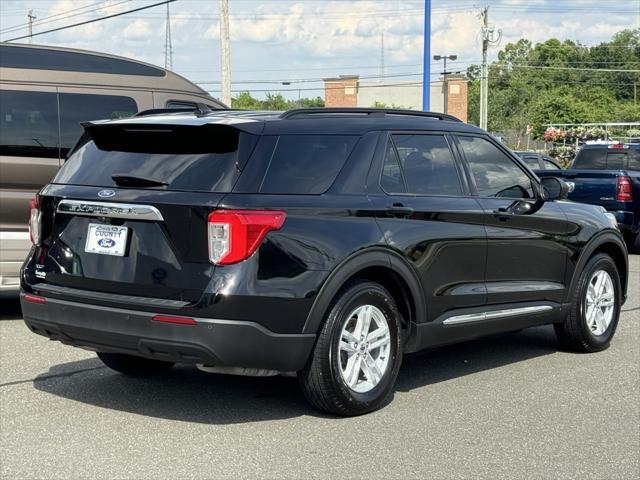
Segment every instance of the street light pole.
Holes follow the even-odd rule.
[[[443,106],[443,113],[448,113],[448,90],[447,77],[448,73],[446,65],[447,65],[447,59],[451,60],[453,61],[457,59],[457,55],[447,55],[449,56],[434,55],[433,59],[437,61],[442,60],[444,61],[444,71],[442,72],[443,78],[443,89],[444,93]]]
[[[423,111],[430,111],[430,58],[431,44],[430,40],[431,32],[431,0],[425,0],[424,15],[424,28],[423,51],[423,96],[422,101]]]

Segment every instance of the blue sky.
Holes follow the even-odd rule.
[[[342,74],[359,74],[363,77],[376,77],[379,73],[381,54],[381,38],[384,33],[384,73],[391,80],[421,80],[424,0],[295,0],[230,0],[232,86],[233,90],[250,90],[254,96],[263,97],[267,91],[282,92],[289,98],[322,95],[320,78]],[[480,20],[478,16],[481,6],[490,5],[490,23],[503,31],[502,45],[523,37],[540,42],[551,37],[577,40],[589,46],[610,39],[614,33],[625,28],[640,28],[640,0],[432,0],[432,54],[455,54],[459,57],[448,70],[463,70],[470,64],[479,63],[481,57]],[[33,38],[35,43],[89,49],[137,58],[160,66],[164,65],[165,7],[161,6],[132,14]],[[171,4],[173,49],[173,69],[217,95],[219,72],[218,0],[178,0]],[[0,41],[26,33],[26,15],[30,8],[37,17],[33,33],[154,3],[159,0],[0,0]],[[432,68],[434,81],[441,66],[435,64]],[[493,48],[490,55],[494,56],[499,49]],[[281,85],[286,80],[292,85]]]

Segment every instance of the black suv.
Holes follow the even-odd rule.
[[[23,268],[21,301],[25,322],[32,331],[70,345],[94,350],[107,366],[126,374],[137,375],[164,372],[177,362],[196,364],[206,371],[261,374],[296,373],[306,397],[315,407],[338,414],[357,415],[377,409],[391,398],[403,354],[492,334],[552,323],[561,343],[577,351],[590,352],[606,349],[614,334],[627,289],[627,251],[614,219],[600,207],[563,202],[568,186],[554,177],[541,182],[521,160],[484,131],[442,114],[376,109],[301,109],[284,113],[227,111],[155,112],[128,119],[84,124],[85,133],[57,176],[32,201],[30,228],[34,246]]]

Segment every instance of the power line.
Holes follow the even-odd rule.
[[[84,15],[107,8],[111,8],[124,3],[130,2],[132,0],[123,0],[119,2],[111,4],[107,4],[103,1],[98,2],[88,5],[69,10],[53,15],[47,17],[43,17],[38,21],[33,22],[33,26],[39,26],[50,23],[55,22],[82,15]],[[0,30],[0,34],[9,33],[13,31],[20,30],[29,24],[25,23],[9,27]],[[98,5],[103,5],[103,6],[90,10],[87,9]],[[86,10],[72,15],[68,14],[79,11],[80,10]]]
[[[74,24],[56,28],[40,32],[35,33],[30,36],[36,36],[54,32],[63,30],[96,22],[116,17],[135,12],[144,10],[176,1],[177,0],[164,0],[164,1],[150,5],[102,17],[85,21]],[[3,42],[9,42],[30,37],[27,35],[5,40]]]

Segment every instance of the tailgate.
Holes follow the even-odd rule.
[[[567,170],[560,172],[552,172],[553,176],[564,178],[569,184],[570,188],[569,199],[576,202],[585,203],[602,206],[608,210],[615,210],[619,207],[616,200],[617,186],[617,179],[620,172],[605,171],[599,170]]]
[[[202,193],[176,196],[162,195],[156,198],[148,192],[132,189],[124,191],[117,190],[110,202],[97,201],[100,189],[93,187],[74,187],[51,185],[44,190],[40,200],[43,211],[53,213],[54,222],[50,224],[46,241],[34,273],[38,281],[59,286],[133,296],[154,297],[187,302],[197,302],[213,275],[214,267],[208,260],[207,239],[207,216],[223,196]],[[146,203],[139,203],[143,197]]]

